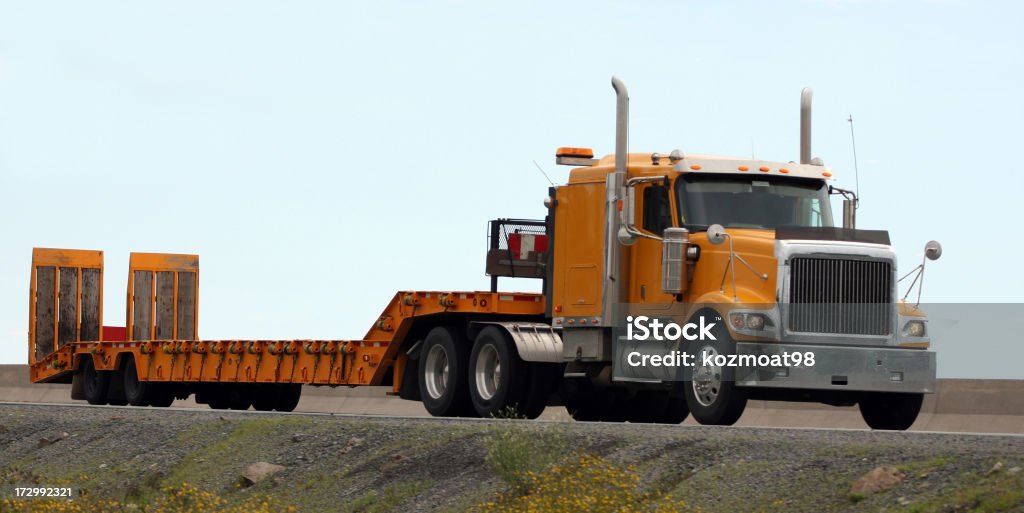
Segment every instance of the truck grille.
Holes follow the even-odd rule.
[[[887,335],[891,332],[892,298],[892,265],[889,261],[828,258],[797,257],[790,259],[789,331],[796,332],[875,335]]]

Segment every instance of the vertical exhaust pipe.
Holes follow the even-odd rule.
[[[615,173],[624,178],[626,173],[626,169],[628,160],[628,134],[629,98],[627,89],[623,81],[615,75],[611,80],[617,97],[616,108]],[[615,191],[620,197],[625,196],[618,193],[622,191]]]
[[[800,164],[810,164],[812,159],[811,150],[811,137],[812,113],[811,108],[813,91],[809,86],[802,90],[801,96],[800,113]]]
[[[605,269],[602,298],[603,326],[613,326],[614,307],[621,302],[621,293],[624,289],[621,283],[622,249],[619,235],[623,227],[623,218],[631,207],[625,188],[628,160],[628,110],[629,98],[627,89],[623,81],[614,75],[611,80],[612,86],[616,93],[616,122],[615,167],[614,173],[609,174],[606,179]]]
[[[616,129],[614,186],[608,189],[613,189],[617,202],[614,206],[618,213],[618,219],[615,231],[619,242],[624,245],[631,245],[636,242],[636,238],[627,228],[633,212],[632,200],[626,189],[628,158],[629,104],[628,92],[624,83],[616,76],[612,76],[612,85],[617,97],[616,108]]]

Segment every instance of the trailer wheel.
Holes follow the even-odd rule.
[[[115,370],[110,372],[108,377],[107,404],[111,405],[120,406],[128,405],[129,401],[126,397],[124,387],[124,366],[122,361],[122,365]]]
[[[862,396],[859,402],[859,408],[863,418],[870,428],[880,430],[906,430],[914,423],[920,411],[923,401],[923,394],[913,393],[880,393],[867,393]]]
[[[128,404],[135,406],[144,406],[149,405],[152,386],[150,383],[139,381],[138,376],[137,369],[132,355],[127,355],[122,368],[123,380],[123,389],[125,398]]]
[[[223,385],[206,385],[207,389],[203,394],[208,405],[211,409],[220,410],[224,410],[230,408],[230,403],[228,399],[227,386]]]
[[[489,326],[480,331],[475,340],[469,360],[470,378],[469,392],[474,408],[481,417],[488,418],[503,416],[525,417],[527,412],[525,406],[529,383],[529,366],[519,358],[514,343],[506,332],[495,326]],[[532,410],[537,408],[535,403]]]
[[[271,411],[276,407],[280,393],[279,386],[273,385],[260,385],[255,391],[252,402],[254,409],[258,411]]]
[[[468,390],[468,342],[457,331],[447,327],[435,327],[427,335],[424,341],[419,360],[419,385],[422,404],[432,416],[465,416],[474,412]]]
[[[252,396],[250,392],[249,386],[243,385],[232,385],[225,392],[225,397],[229,408],[233,410],[238,410],[242,411],[247,410],[252,406]]]
[[[169,385],[161,383],[149,384],[148,391],[149,396],[147,401],[150,406],[164,408],[168,407],[174,402],[175,398],[174,391]]]
[[[735,380],[735,368],[730,366],[704,365],[703,354],[713,357],[720,355],[728,356],[735,351],[735,345],[723,324],[718,322],[716,327],[712,330],[715,340],[694,341],[690,347],[695,363],[690,381],[684,383],[684,393],[687,405],[695,420],[704,425],[732,425],[741,417],[747,402],[747,392],[741,387],[737,387]],[[714,313],[702,313],[705,317],[718,315]]]
[[[291,384],[287,385],[282,385],[278,391],[276,404],[274,410],[281,412],[290,412],[294,411],[298,404],[301,397],[302,387],[298,384]]]
[[[82,367],[82,373],[84,393],[85,398],[88,403],[94,405],[102,405],[107,404],[107,394],[109,386],[109,373],[96,370],[92,358],[88,356],[83,358]]]

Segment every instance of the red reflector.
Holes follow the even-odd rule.
[[[531,253],[545,253],[548,249],[548,235],[535,234],[511,233],[509,236],[508,242],[510,250],[514,259],[521,260],[529,259]]]

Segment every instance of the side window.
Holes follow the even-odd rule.
[[[668,188],[658,185],[651,185],[644,189],[643,194],[643,200],[642,225],[643,229],[656,235],[661,236],[665,228],[672,226],[670,205],[669,200]]]

